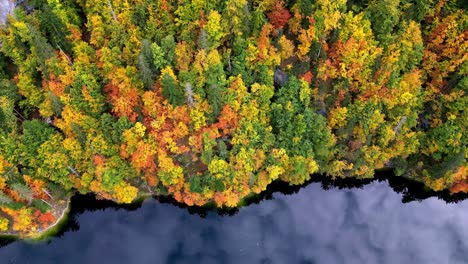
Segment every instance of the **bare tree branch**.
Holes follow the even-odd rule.
[[[73,167],[69,166],[68,165],[68,169],[77,176],[80,177],[82,177],[80,175]]]
[[[110,0],[107,0],[107,2],[112,14],[112,16],[114,20],[115,21],[117,22],[118,21],[111,2]]]
[[[45,203],[51,207],[52,208],[53,208],[55,207],[43,199],[40,200]]]
[[[395,132],[395,135],[397,135],[403,124],[406,122],[407,118],[406,116],[403,116],[400,120],[397,125],[394,129],[393,131]]]
[[[42,187],[42,191],[48,196],[52,199],[53,199],[53,197],[47,189],[43,188]]]
[[[73,66],[73,62],[71,60],[67,55],[62,49],[59,45],[56,46],[59,48],[60,52],[67,60],[70,66]]]
[[[187,103],[188,103],[190,108],[193,108],[195,102],[194,102],[192,86],[190,83],[186,83],[185,86],[186,91],[187,95]]]

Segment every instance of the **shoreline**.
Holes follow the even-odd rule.
[[[47,238],[47,237],[52,236],[59,231],[61,225],[67,218],[71,208],[71,197],[74,195],[70,195],[67,201],[67,205],[60,211],[56,217],[56,221],[51,225],[43,229],[37,230],[28,234],[14,233],[0,233],[0,239],[5,238],[9,238],[19,240],[40,241]],[[57,214],[57,211],[53,212]]]
[[[290,185],[286,182],[280,181],[275,181],[268,185],[268,189],[260,193],[252,193],[242,198],[235,207],[217,207],[212,201],[200,206],[189,206],[183,203],[178,202],[170,195],[161,195],[145,192],[138,196],[132,203],[126,204],[118,203],[117,201],[104,199],[103,201],[108,201],[115,204],[115,206],[121,207],[143,203],[147,198],[161,199],[180,207],[204,210],[234,211],[254,203],[257,203],[274,193],[281,192],[279,193],[291,194],[312,183],[320,183],[324,186],[333,186],[340,189],[345,188],[359,188],[367,185],[375,181],[386,181],[389,186],[394,192],[403,194],[402,201],[407,197],[416,200],[420,200],[432,197],[436,197],[447,202],[457,202],[468,198],[468,193],[460,193],[452,194],[447,190],[435,191],[426,186],[421,182],[411,179],[403,177],[386,175],[387,170],[376,171],[374,178],[365,179],[347,178],[340,178],[334,179],[321,175],[316,175],[304,184],[298,185]],[[7,233],[0,233],[0,239],[7,239],[24,240],[32,242],[39,242],[45,240],[50,237],[59,232],[62,226],[68,218],[72,208],[71,200],[78,192],[74,192],[68,197],[67,204],[58,215],[57,219],[53,224],[42,230],[38,230],[29,234]]]
[[[43,240],[59,231],[60,227],[68,217],[69,211],[70,213],[71,203],[71,197],[74,195],[70,195],[70,196],[67,201],[67,205],[63,209],[59,217],[57,217],[55,223],[42,230],[37,231],[36,233],[30,236],[26,236],[26,238],[35,241],[39,241]]]

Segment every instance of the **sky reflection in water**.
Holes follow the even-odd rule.
[[[103,211],[87,212],[76,217],[81,228],[76,232],[66,232],[61,238],[54,238],[47,244],[30,244],[18,241],[0,248],[0,263],[209,263],[421,263],[468,263],[468,200],[455,204],[449,204],[436,198],[430,198],[420,202],[401,203],[401,194],[395,193],[386,182],[374,182],[361,189],[323,190],[319,184],[313,183],[292,195],[274,194],[274,198],[243,208],[234,216],[222,216],[209,212],[206,218],[191,214],[185,209],[153,200],[146,200],[140,209],[133,211],[107,209]]]

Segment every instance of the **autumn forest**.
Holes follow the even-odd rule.
[[[466,93],[468,89],[468,17],[463,0],[225,0],[92,0],[28,0],[18,5],[0,32],[0,232],[6,234],[33,235],[45,230],[59,219],[73,193],[93,193],[101,198],[127,204],[144,195],[169,195],[182,204],[203,206],[210,203],[219,207],[235,207],[247,196],[264,191],[272,181],[283,181],[293,185],[302,184],[318,173],[333,178],[372,178],[376,170],[392,169],[396,177],[404,177],[418,181],[435,191],[448,190],[452,193],[468,192],[468,121]]]

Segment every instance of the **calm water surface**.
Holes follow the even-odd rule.
[[[324,190],[319,183],[313,183],[290,195],[274,193],[273,198],[242,208],[233,216],[209,212],[205,215],[191,214],[188,209],[151,199],[144,201],[140,209],[132,210],[109,208],[93,212],[87,211],[75,215],[67,231],[45,243],[34,244],[18,241],[11,243],[0,248],[0,263],[200,263],[393,263],[429,263],[446,264],[468,263],[468,200],[453,204],[434,198],[402,204],[402,195],[395,192],[386,183],[376,181],[360,189],[334,189]]]

